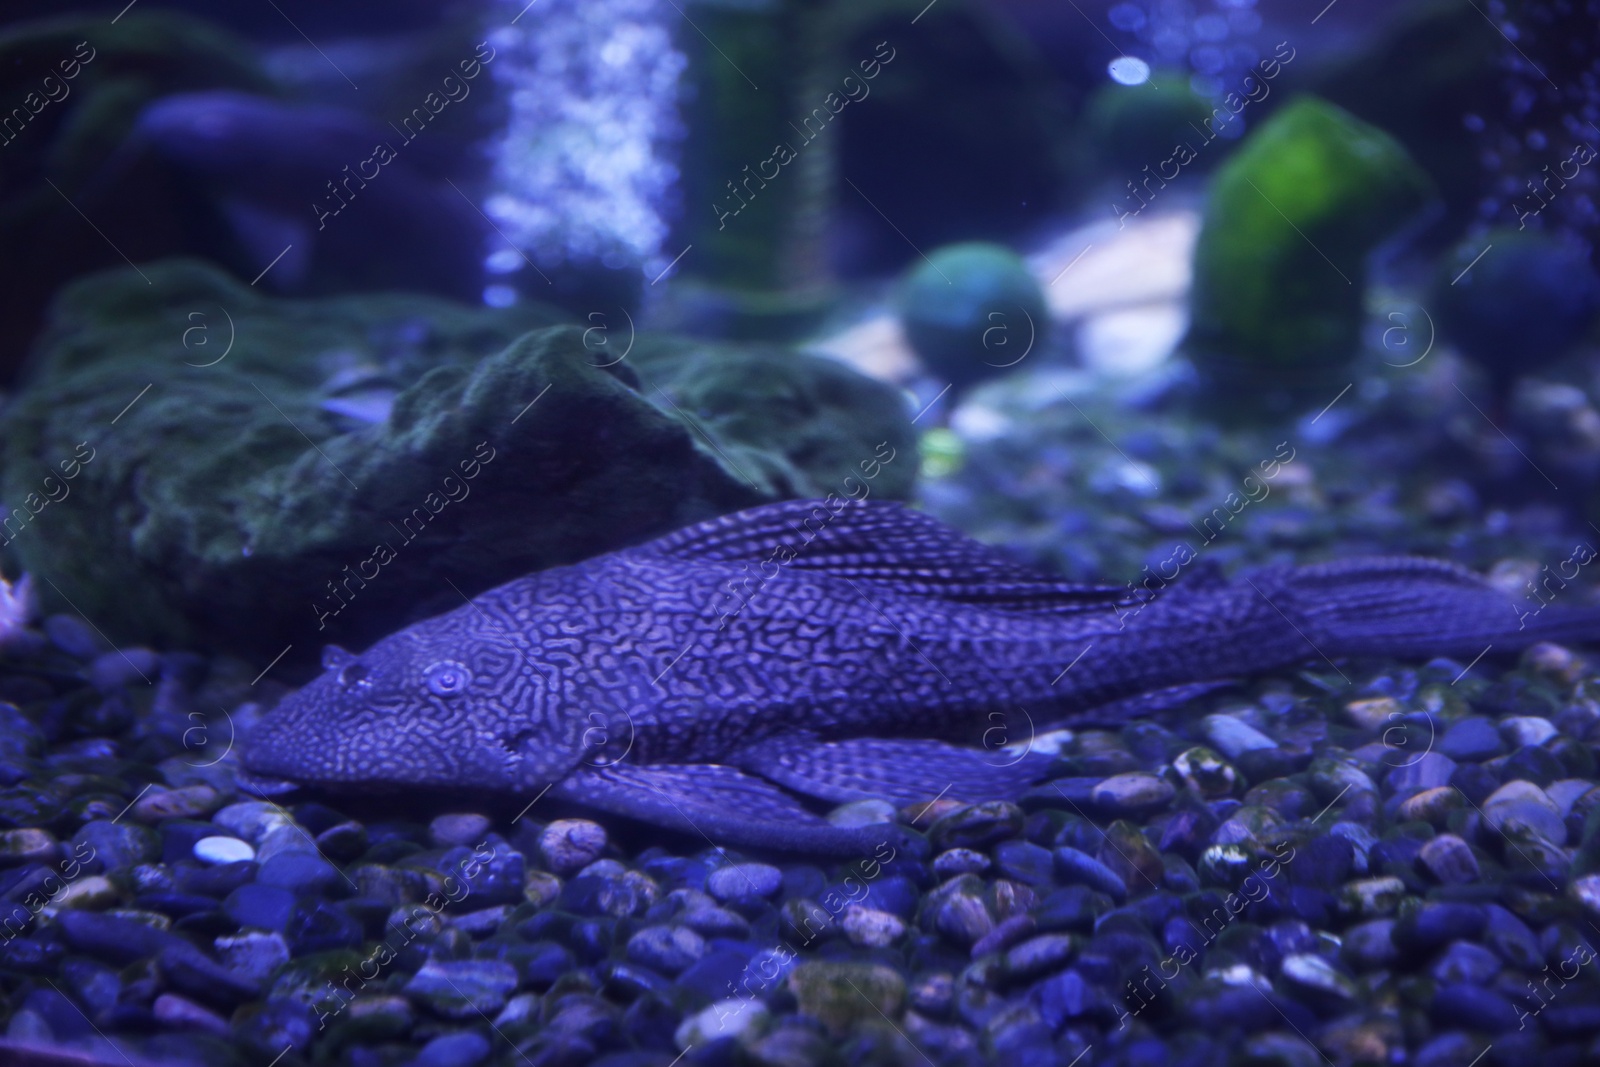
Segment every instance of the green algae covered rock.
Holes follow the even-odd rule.
[[[1020,257],[1004,246],[985,242],[967,242],[941,247],[914,267],[900,287],[899,304],[903,325],[911,345],[930,370],[959,389],[1004,372],[1042,344],[1050,322],[1042,290]]]
[[[1108,81],[1099,85],[1087,99],[1080,125],[1099,165],[1110,170],[1116,179],[1137,183],[1153,172],[1160,183],[1160,164],[1174,155],[1175,145],[1207,137],[1207,120],[1217,127],[1212,104],[1191,88],[1186,72],[1179,70],[1158,70],[1143,83],[1131,86]],[[1220,152],[1198,154],[1199,167],[1205,168]],[[1113,184],[1113,194],[1122,195],[1123,189]]]
[[[820,960],[800,963],[788,976],[788,987],[796,998],[800,1012],[818,1020],[834,1035],[842,1035],[865,1023],[875,1023],[898,1014],[904,1002],[906,990],[904,977],[883,964]]]
[[[651,386],[645,395],[655,403],[688,416],[697,430],[709,431],[738,476],[753,481],[766,498],[825,497],[830,491],[842,496],[905,499],[912,494],[919,463],[914,435],[903,421],[899,399],[880,383],[834,361],[798,357],[775,345],[719,345],[673,337],[642,337],[630,361]]]
[[[1215,177],[1195,253],[1191,327],[1186,347],[1218,395],[1314,392],[1330,382],[1358,348],[1367,253],[1426,205],[1432,195],[1432,183],[1392,137],[1318,98],[1297,97],[1254,132]]]
[[[909,488],[913,433],[897,393],[834,364],[785,352],[698,351],[686,342],[638,339],[641,370],[596,346],[594,335],[537,310],[483,310],[412,295],[364,295],[303,302],[271,299],[198,262],[177,260],[116,272],[86,278],[62,293],[23,390],[0,420],[5,452],[0,497],[11,509],[0,530],[11,560],[37,576],[45,599],[93,618],[113,639],[227,649],[272,658],[292,643],[296,658],[329,641],[359,645],[522,573],[604,552],[709,516],[785,496],[852,492],[844,478],[874,473],[873,492],[902,496]]]

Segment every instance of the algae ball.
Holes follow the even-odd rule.
[[[980,241],[947,246],[935,251],[907,275],[899,294],[899,308],[907,338],[928,369],[960,389],[1015,367],[1042,344],[1049,322],[1043,291],[1019,256],[1004,246]]]
[[[1600,279],[1583,244],[1543,233],[1506,228],[1464,242],[1443,263],[1436,284],[1440,332],[1502,383],[1549,365],[1565,354],[1589,330],[1600,307]]]

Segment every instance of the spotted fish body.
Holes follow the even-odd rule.
[[[246,765],[255,774],[337,787],[424,786],[554,796],[734,844],[842,852],[863,847],[863,832],[834,828],[797,800],[795,794],[833,803],[878,796],[904,803],[941,795],[970,800],[1014,797],[1042,775],[1048,759],[997,747],[1123,698],[1343,655],[1475,655],[1492,643],[1505,651],[1541,640],[1600,636],[1600,612],[1584,609],[1520,619],[1512,602],[1459,567],[1421,559],[1368,559],[1263,571],[1237,583],[1197,574],[1150,601],[1114,588],[1070,584],[1024,567],[914,511],[893,503],[779,503],[698,524],[644,545],[523,577],[384,639],[359,656],[331,647],[324,654],[325,673],[270,712],[247,742]]]

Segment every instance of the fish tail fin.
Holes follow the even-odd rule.
[[[1270,579],[1253,582],[1264,599],[1326,656],[1376,655],[1402,657],[1475,654],[1493,646],[1512,651],[1542,641],[1578,643],[1600,641],[1600,608],[1572,605],[1541,610],[1537,602],[1515,599],[1463,568],[1439,561],[1410,558],[1366,558],[1310,565],[1277,572]]]

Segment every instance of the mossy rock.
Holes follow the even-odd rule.
[[[1488,371],[1498,384],[1507,384],[1518,375],[1536,372],[1564,357],[1591,327],[1600,308],[1600,276],[1592,264],[1588,249],[1576,239],[1530,230],[1503,228],[1466,240],[1441,261],[1430,303],[1438,309],[1440,333]]]
[[[798,965],[788,976],[788,987],[797,1000],[800,1012],[818,1020],[835,1036],[847,1034],[863,1024],[881,1022],[884,1018],[893,1019],[899,1012],[905,1000],[905,981],[895,970],[880,964],[839,961],[807,961]]]
[[[1099,85],[1088,97],[1081,122],[1083,135],[1087,139],[1100,166],[1110,170],[1116,179],[1137,183],[1145,178],[1144,167],[1161,182],[1160,164],[1172,157],[1178,145],[1206,141],[1208,119],[1217,127],[1213,104],[1192,89],[1183,71],[1160,70],[1152,74],[1146,82],[1132,86],[1109,82]],[[1220,156],[1220,152],[1197,152],[1198,169],[1205,169]],[[1231,117],[1225,108],[1221,114]]]
[[[897,294],[901,318],[909,342],[931,372],[961,388],[1003,373],[1041,346],[1051,323],[1043,291],[1020,257],[1004,246],[986,242],[964,242],[936,250],[911,269]]]
[[[1481,165],[1482,142],[1463,128],[1464,115],[1495,116],[1506,107],[1505,63],[1508,46],[1497,25],[1472,6],[1450,0],[1425,0],[1392,6],[1375,32],[1355,41],[1352,49],[1332,50],[1325,60],[1286,72],[1291,84],[1322,97],[1395,136],[1437,184],[1446,214],[1443,224],[1431,227],[1429,236],[1448,240],[1476,218],[1480,201],[1490,188],[1493,176]]]
[[[1433,184],[1392,137],[1321,99],[1302,95],[1289,102],[1254,132],[1216,174],[1195,252],[1191,328],[1185,345],[1217,396],[1312,396],[1335,380],[1359,346],[1367,255],[1431,200]]]
[[[783,497],[851,492],[844,481],[885,442],[900,455],[872,483],[877,494],[905,496],[913,473],[914,434],[897,392],[834,363],[781,350],[717,348],[643,336],[628,360],[605,354],[593,335],[537,309],[482,309],[412,295],[382,294],[299,301],[272,299],[199,262],[175,260],[89,277],[63,292],[24,389],[0,420],[5,449],[0,494],[14,510],[3,533],[14,562],[37,576],[50,606],[83,612],[116,640],[232,650],[269,659],[293,644],[291,662],[327,641],[358,645],[528,571],[596,555],[713,515]],[[76,477],[62,481],[63,463],[77,460]]]

